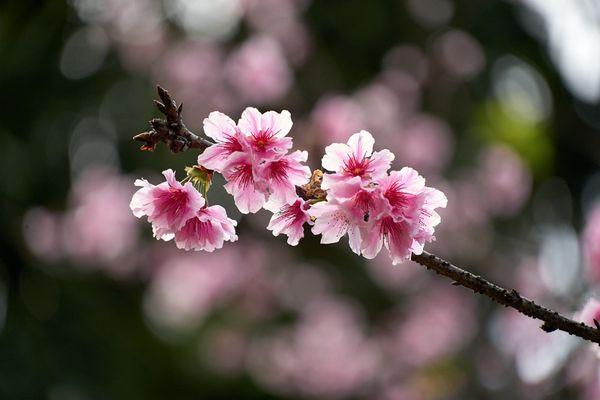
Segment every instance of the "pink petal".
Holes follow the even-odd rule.
[[[325,154],[322,159],[322,164],[323,168],[327,170],[332,172],[336,172],[340,171],[343,167],[345,158],[347,158],[351,150],[348,145],[340,143],[335,143],[328,145],[325,149]]]
[[[362,130],[360,132],[352,135],[347,142],[349,147],[356,158],[360,159],[371,156],[375,140],[371,134],[368,131]]]
[[[204,131],[207,136],[219,142],[225,142],[230,137],[235,136],[236,132],[236,124],[230,117],[220,112],[214,111],[209,114],[208,118],[205,118],[203,122]]]
[[[390,168],[391,164],[395,157],[393,153],[386,149],[373,153],[370,159],[368,166],[370,173],[372,179],[376,179],[385,175]]]
[[[321,243],[324,244],[337,243],[345,233],[346,234],[350,226],[350,223],[348,217],[338,206],[325,203],[316,203],[311,209],[311,215],[317,218],[312,229],[314,235],[322,234]]]
[[[276,137],[280,138],[286,136],[289,132],[293,124],[290,112],[284,109],[281,113],[279,113],[272,111],[267,112],[262,115],[261,124],[262,130],[268,130],[274,133]]]
[[[249,107],[244,110],[238,123],[238,126],[245,136],[258,133],[262,130],[262,122],[261,124],[262,117],[261,113],[255,108]]]

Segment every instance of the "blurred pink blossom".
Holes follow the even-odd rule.
[[[365,336],[363,322],[352,305],[339,299],[316,299],[307,306],[293,330],[283,330],[277,336],[264,339],[255,344],[251,362],[251,374],[263,384],[277,392],[329,399],[343,398],[358,394],[373,377],[376,372],[380,356],[378,347]]]
[[[471,297],[453,287],[442,285],[436,285],[429,288],[426,293],[420,292],[419,296],[411,297],[403,313],[398,314],[391,320],[387,336],[384,337],[384,347],[391,362],[395,365],[402,365],[410,367],[421,367],[435,362],[442,358],[451,356],[458,352],[473,336],[476,330],[475,305]]]
[[[454,3],[450,0],[406,0],[407,10],[412,18],[416,22],[422,26],[431,29],[438,28],[448,23],[451,19],[454,13]]]
[[[398,138],[395,143],[394,149],[401,163],[407,165],[430,172],[440,172],[449,162],[453,154],[453,137],[450,128],[446,122],[434,116],[423,114],[419,114],[410,119],[402,129],[402,133]]]
[[[443,64],[450,73],[460,78],[469,79],[475,77],[483,68],[486,62],[483,50],[475,38],[466,32],[458,30],[450,30],[437,39],[435,45],[438,56]]]
[[[436,251],[447,256],[457,256],[471,260],[477,260],[487,256],[492,243],[494,230],[492,229],[490,217],[486,204],[481,200],[481,189],[478,184],[477,179],[473,177],[473,172],[469,170],[458,174],[460,175],[453,181],[439,184],[448,198],[448,207],[439,211],[444,223],[438,226],[438,236],[444,239],[432,243]],[[472,237],[477,237],[478,241],[472,241]]]
[[[300,13],[303,11],[307,2],[303,0],[299,1],[293,0],[246,0],[246,14],[249,25],[262,34],[268,35],[278,41],[290,62],[297,65],[303,62],[307,56],[310,49],[310,40],[308,30]]]
[[[382,84],[393,90],[396,96],[396,100],[398,108],[395,111],[396,117],[399,121],[403,121],[406,119],[417,110],[421,102],[422,95],[420,86],[417,80],[410,74],[401,70],[391,69],[387,69],[382,71],[380,80]],[[390,133],[383,131],[388,135]]]
[[[600,205],[596,205],[588,215],[585,229],[583,233],[583,248],[586,259],[587,272],[587,276],[590,282],[597,285],[600,285]]]
[[[420,85],[424,84],[428,76],[429,70],[429,63],[427,57],[421,49],[413,45],[403,45],[392,48],[386,55],[383,60],[383,64],[386,70],[399,71],[406,73],[410,76]]]
[[[129,200],[133,191],[128,178],[122,177],[112,170],[100,168],[85,170],[77,179],[73,186],[70,198],[70,208],[64,216],[62,230],[63,245],[67,252],[75,261],[90,264],[105,263],[117,272],[132,267],[124,260],[116,261],[121,257],[127,255],[135,244],[137,237],[137,229],[135,220],[131,215],[128,209]]]
[[[392,127],[398,124],[399,118],[402,114],[401,102],[395,92],[385,84],[375,81],[356,92],[354,96],[355,100],[360,104],[364,116],[369,129],[376,132],[386,132]]]
[[[317,103],[311,114],[311,120],[318,132],[320,141],[325,143],[342,141],[347,138],[348,133],[359,131],[364,125],[364,119],[360,105],[354,99],[344,96],[336,95],[321,98]]]
[[[497,347],[504,353],[515,359],[517,372],[523,381],[530,384],[537,384],[549,378],[562,368],[573,350],[577,347],[578,343],[576,339],[563,332],[559,331],[549,334],[540,329],[540,322],[526,317],[514,310],[510,309],[499,313],[492,330],[492,338]]]
[[[302,311],[313,299],[325,296],[332,290],[332,283],[329,276],[324,269],[316,265],[302,263],[300,264],[294,264],[289,268],[278,268],[274,271],[270,279],[274,282],[274,289],[281,304],[288,309],[296,311]]]
[[[285,95],[291,86],[293,77],[285,57],[276,41],[266,36],[249,38],[230,55],[225,68],[227,79],[245,100],[254,103],[264,104],[279,100]]]
[[[498,216],[508,217],[516,215],[522,208],[529,197],[532,184],[532,178],[528,168],[517,154],[508,147],[501,145],[494,145],[485,149],[480,156],[479,182],[482,187],[482,194],[485,199],[484,203],[492,214]]]
[[[105,27],[107,32],[114,40],[122,42],[128,42],[138,44],[154,42],[163,32],[163,23],[161,10],[159,4],[152,0],[139,0],[135,1],[121,0],[73,0],[72,2],[80,18],[87,22],[101,24]]]
[[[217,253],[177,253],[161,265],[154,275],[145,296],[144,308],[152,324],[159,329],[166,329],[172,331],[185,331],[197,325],[216,307],[225,302],[240,285],[243,275],[239,273],[241,261],[237,250],[231,250],[226,248]]]

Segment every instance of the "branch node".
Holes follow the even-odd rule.
[[[157,91],[161,101],[154,100],[154,103],[158,110],[164,115],[166,119],[153,118],[149,122],[151,130],[134,136],[134,140],[143,142],[141,150],[154,150],[159,142],[165,143],[172,153],[179,153],[191,148],[199,149],[202,151],[213,144],[212,142],[199,137],[186,128],[182,120],[182,116],[183,104],[177,105],[168,92],[168,91],[157,85]]]

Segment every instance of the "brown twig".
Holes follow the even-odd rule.
[[[452,279],[454,283],[470,289],[474,292],[481,294],[504,306],[510,307],[527,316],[545,322],[540,326],[544,331],[549,332],[560,330],[595,343],[600,344],[600,329],[594,328],[563,316],[557,312],[541,306],[530,300],[521,296],[516,290],[503,288],[479,276],[464,270],[432,254],[425,252],[419,255],[412,254],[411,260],[441,275]]]
[[[453,285],[459,285],[470,289],[474,292],[481,294],[502,305],[510,307],[527,316],[544,322],[540,328],[547,332],[559,330],[595,343],[600,344],[600,329],[591,327],[563,316],[557,312],[541,306],[530,300],[521,296],[516,290],[503,288],[479,276],[462,269],[434,255],[424,252],[419,255],[413,254],[411,258],[415,262],[435,272],[440,275],[451,279]],[[134,136],[135,140],[144,142],[142,150],[154,150],[159,141],[165,143],[173,153],[177,153],[192,148],[197,149],[201,152],[214,143],[209,140],[199,137],[186,128],[181,118],[182,104],[178,107],[166,90],[158,86],[158,93],[163,103],[155,101],[157,108],[166,116],[166,120],[154,119],[150,121],[153,130]],[[308,184],[297,188],[298,195],[306,200],[312,200],[321,201],[325,199],[325,193],[320,187],[322,172],[316,169]]]
[[[133,139],[143,143],[140,149],[151,151],[155,149],[158,143],[162,142],[166,144],[172,153],[179,153],[191,148],[197,149],[202,152],[213,143],[192,133],[184,124],[182,120],[182,116],[183,104],[177,105],[166,90],[157,85],[158,94],[162,102],[154,99],[154,103],[160,112],[165,115],[166,119],[153,119],[149,122],[152,129],[134,136]]]

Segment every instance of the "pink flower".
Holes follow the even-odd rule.
[[[204,118],[204,131],[207,136],[215,140],[216,144],[211,146],[198,156],[198,164],[203,166],[208,169],[214,170],[221,173],[234,153],[243,151],[244,136],[240,134],[234,121],[225,114],[216,111],[210,113],[208,118]]]
[[[273,111],[269,111],[262,114],[255,108],[248,107],[244,111],[238,123],[238,128],[244,136],[248,144],[253,157],[258,162],[275,159],[279,155],[285,154],[292,146],[292,139],[286,136],[291,129],[293,123],[289,111],[285,110],[280,113]]]
[[[254,213],[261,209],[267,200],[266,185],[262,182],[255,179],[254,168],[251,157],[246,153],[240,153],[233,156],[223,173],[224,178],[228,181],[224,186],[227,192],[233,196],[237,207],[242,214]]]
[[[387,215],[374,221],[365,232],[365,238],[361,249],[364,257],[371,259],[375,257],[382,248],[384,243],[389,250],[392,262],[395,265],[409,258],[412,252],[413,236],[413,228],[407,220],[397,219],[389,215]]]
[[[324,202],[320,202],[313,205],[310,211],[311,215],[316,218],[315,223],[312,229],[312,233],[316,235],[320,234],[322,235],[320,243],[325,244],[337,243],[343,236],[347,234],[349,239],[349,244],[353,252],[360,254],[362,240],[361,235],[359,221],[357,220],[355,211],[350,201],[339,202],[335,200]]]
[[[587,302],[581,311],[578,316],[578,320],[583,323],[592,327],[596,327],[594,320],[600,322],[600,302],[594,298],[590,298]]]
[[[238,238],[235,233],[235,228],[237,222],[227,217],[225,209],[218,205],[203,208],[197,212],[196,216],[188,220],[182,228],[175,233],[175,242],[178,248],[186,250],[193,250],[197,251],[202,250],[210,252],[222,248],[224,241],[228,241],[235,242]]]
[[[134,195],[130,203],[130,207],[134,215],[139,218],[145,215],[152,224],[155,237],[159,239],[168,240],[172,239],[175,232],[182,228],[186,222],[196,214],[205,203],[204,199],[200,193],[188,182],[184,185],[177,181],[173,170],[169,169],[162,172],[167,181],[155,186],[142,179],[136,180],[135,185],[141,187]]]
[[[282,207],[275,213],[273,215],[267,227],[267,229],[272,231],[274,236],[277,236],[282,233],[288,236],[287,242],[289,245],[296,246],[304,235],[304,224],[307,223],[312,224],[308,210],[310,207],[309,203],[299,197],[291,204],[287,204]]]
[[[447,199],[441,191],[425,186],[425,180],[413,169],[406,167],[399,171],[392,171],[390,175],[379,180],[379,188],[388,205],[380,209],[380,214],[375,218],[371,218],[364,231],[364,241],[361,253],[367,258],[372,259],[378,254],[384,244],[388,249],[394,265],[410,258],[411,253],[421,254],[425,243],[434,239],[434,228],[441,220],[435,209],[439,207],[446,207]]]
[[[381,191],[374,185],[363,186],[361,177],[357,176],[347,180],[344,185],[336,185],[328,191],[328,201],[315,204],[311,210],[311,215],[317,219],[312,230],[313,234],[322,234],[321,244],[337,243],[343,235],[348,234],[350,247],[355,254],[360,254],[362,239],[361,229],[365,227],[368,220],[377,217],[385,205],[381,195]]]
[[[296,191],[296,187],[307,183],[311,175],[310,168],[300,163],[306,162],[308,155],[307,151],[296,151],[273,161],[267,162],[257,167],[257,174],[260,179],[268,182],[267,189],[270,194],[269,201],[270,207],[265,207],[268,209],[278,208],[283,205],[294,203],[297,197]]]
[[[322,164],[325,169],[335,173],[324,175],[322,186],[323,189],[328,189],[337,183],[342,182],[356,176],[360,177],[363,182],[366,183],[373,179],[377,179],[385,175],[391,164],[394,159],[394,155],[390,151],[385,149],[378,152],[373,152],[374,138],[369,132],[363,130],[351,136],[346,144],[338,143],[334,143],[326,147],[325,152],[326,153],[322,160]]]
[[[268,209],[275,210],[286,204],[291,204],[297,199],[296,186],[306,184],[310,177],[310,168],[301,164],[307,161],[307,152],[297,151],[287,154],[292,145],[292,139],[287,136],[292,126],[291,114],[285,110],[280,113],[269,111],[262,114],[255,108],[246,108],[236,127],[230,118],[221,113],[213,112],[205,122],[205,130],[209,136],[217,140],[217,144],[210,147],[199,158],[199,163],[208,168],[212,168],[222,173],[227,182],[225,189],[234,197],[237,208],[244,214],[258,212],[269,200]]]

